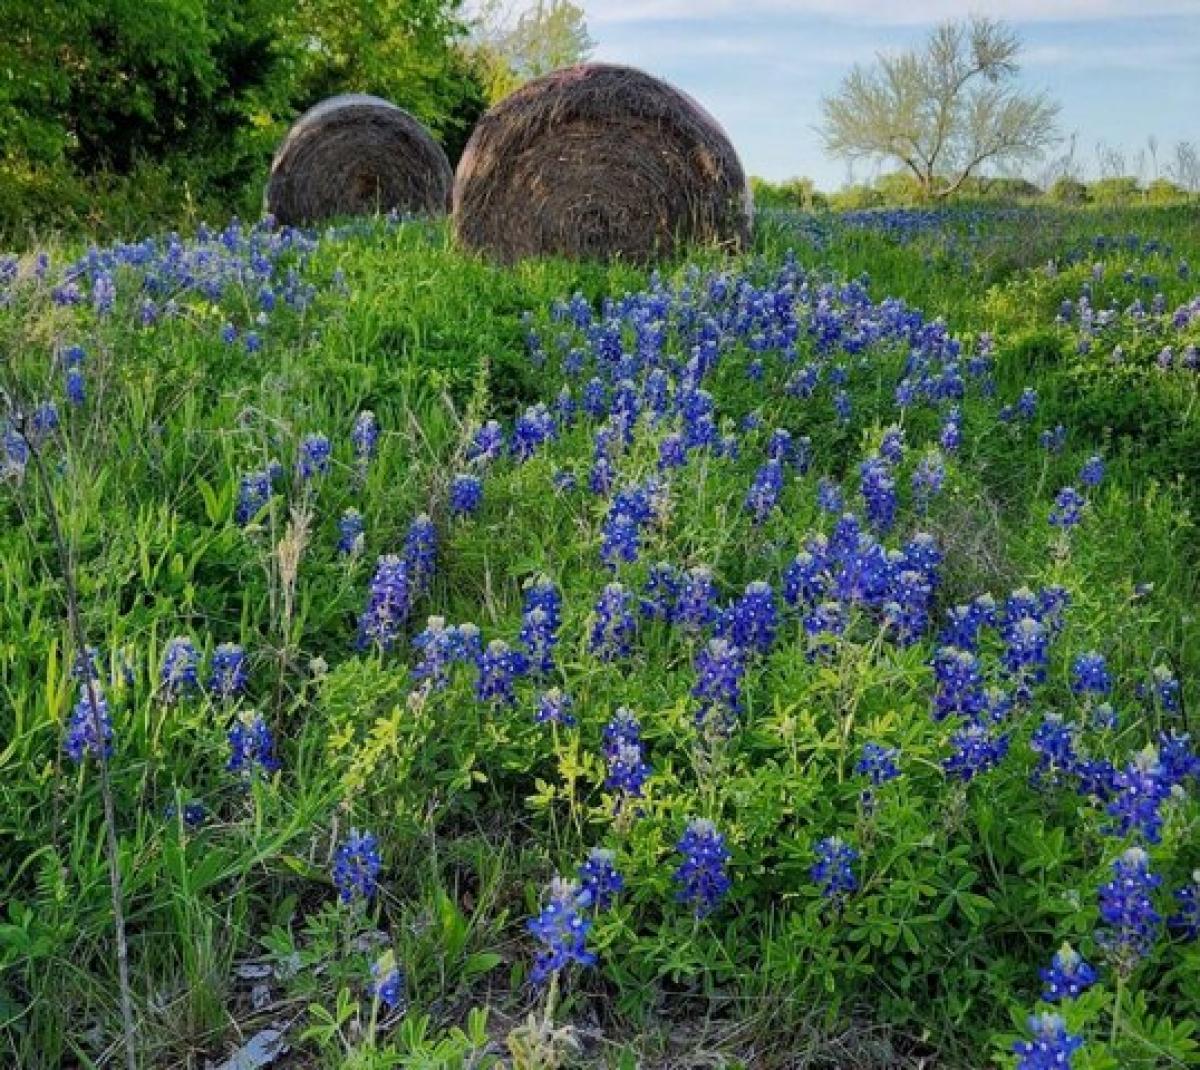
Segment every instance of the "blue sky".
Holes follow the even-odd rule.
[[[1048,89],[1062,104],[1061,129],[1077,136],[1076,156],[1086,173],[1095,173],[1097,141],[1122,149],[1132,167],[1151,134],[1158,138],[1160,170],[1177,140],[1200,142],[1200,0],[996,0],[972,4],[948,0],[582,0],[597,47],[595,58],[635,65],[665,78],[696,97],[722,122],[740,151],[748,172],[775,179],[808,174],[823,188],[837,188],[849,178],[845,164],[825,157],[816,131],[821,96],[834,91],[853,62],[869,62],[879,50],[897,50],[918,43],[937,21],[974,12],[1008,20],[1026,43],[1021,77],[1028,86]],[[853,172],[857,181],[872,178],[872,167],[860,163]],[[1154,177],[1149,153],[1145,154],[1145,177]]]

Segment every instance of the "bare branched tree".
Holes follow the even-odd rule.
[[[1167,169],[1170,178],[1183,189],[1189,192],[1200,193],[1200,153],[1194,143],[1187,141],[1176,142],[1174,153],[1174,159]]]
[[[938,27],[921,50],[892,55],[880,54],[872,67],[854,66],[835,95],[822,100],[824,119],[821,130],[826,150],[840,158],[896,159],[914,175],[926,197],[941,198],[954,193],[983,163],[1017,163],[1037,159],[1055,141],[1058,106],[1043,93],[1022,92],[1015,83],[1021,41],[1006,25],[989,19],[976,17],[960,22],[948,22]]]

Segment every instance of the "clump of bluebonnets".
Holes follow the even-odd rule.
[[[692,818],[676,846],[682,860],[674,872],[678,900],[691,907],[696,917],[705,917],[713,911],[731,887],[731,880],[726,870],[730,855],[724,838],[711,820],[704,818]]]
[[[377,840],[373,834],[352,829],[347,837],[336,850],[332,871],[332,880],[342,902],[369,901],[376,895],[379,885],[378,879],[382,868],[382,863]]]

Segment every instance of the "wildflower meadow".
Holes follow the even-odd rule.
[[[0,1064],[15,1067],[886,1067],[1127,1070],[1200,1065],[1200,665],[1196,515],[1200,496],[1200,217],[1195,209],[958,208],[830,215],[766,209],[744,254],[687,253],[655,269],[538,259],[505,269],[455,250],[443,224],[384,217],[308,231],[249,221],[109,245],[63,244],[0,260],[2,430],[0,656]]]

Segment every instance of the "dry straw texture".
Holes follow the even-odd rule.
[[[374,96],[351,94],[328,98],[297,119],[275,156],[266,192],[266,208],[284,224],[306,224],[341,215],[356,215],[395,209],[405,213],[441,216],[448,208],[452,174],[446,155],[420,122],[397,106]]]
[[[681,244],[700,242],[740,248],[749,238],[751,203],[745,175],[733,146],[717,122],[689,96],[636,69],[612,65],[588,64],[560,70],[527,84],[490,110],[474,130],[454,178],[453,219],[456,235],[463,244],[508,263],[527,256],[616,257],[642,262],[670,254]]]

